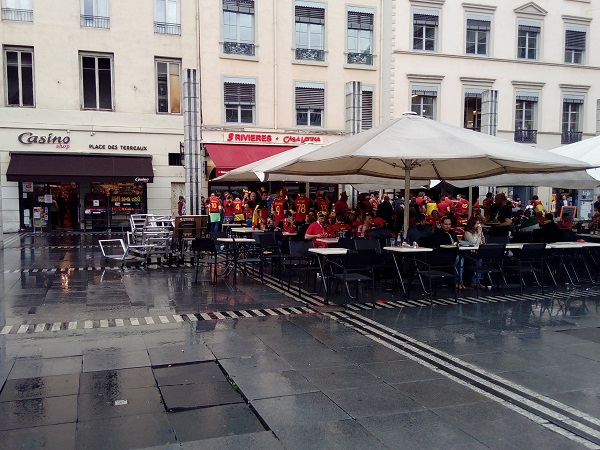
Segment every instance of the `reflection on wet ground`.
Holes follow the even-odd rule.
[[[563,286],[543,295],[532,289],[518,302],[515,290],[491,293],[488,301],[474,301],[473,293],[462,295],[462,303],[431,306],[416,288],[410,303],[396,291],[376,290],[377,308],[323,308],[318,296],[306,294],[301,302],[268,276],[265,286],[241,273],[236,286],[222,279],[214,288],[209,282],[194,283],[194,268],[186,265],[118,268],[107,267],[96,244],[100,234],[51,234],[25,234],[0,253],[0,441],[5,448],[138,448],[156,446],[173,448],[581,448],[598,443],[600,416],[600,327],[598,304],[599,288]],[[571,431],[565,431],[561,413],[571,418]],[[555,400],[549,416],[542,409]],[[504,397],[497,395],[499,389],[508,390]],[[441,291],[440,298],[452,297]]]

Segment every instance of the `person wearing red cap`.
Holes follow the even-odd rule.
[[[283,223],[285,219],[286,205],[286,198],[287,192],[285,189],[281,189],[277,194],[277,198],[273,201],[272,206],[273,218],[274,226],[280,229],[283,227]]]
[[[335,210],[336,214],[340,214],[340,213],[344,214],[349,208],[347,201],[348,200],[348,196],[345,191],[340,194],[340,198],[334,205]]]

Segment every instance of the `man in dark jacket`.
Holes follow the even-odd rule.
[[[413,245],[416,243],[420,246],[428,247],[431,238],[433,234],[433,227],[425,222],[425,217],[422,213],[417,213],[415,217],[415,226],[409,228],[407,235],[407,240],[409,245]]]
[[[442,245],[458,245],[458,239],[455,233],[451,230],[452,226],[452,222],[450,218],[444,216],[441,221],[441,227],[435,230],[431,239],[431,243],[434,248],[438,247]]]

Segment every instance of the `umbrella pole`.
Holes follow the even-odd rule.
[[[403,233],[404,241],[406,241],[409,224],[409,216],[410,194],[410,161],[406,161],[404,180],[405,179],[404,211],[404,223],[403,227],[404,229]]]
[[[474,203],[472,194],[473,194],[472,190],[472,186],[469,186],[468,189],[468,199],[469,203],[468,212],[468,217],[470,218],[472,215],[473,209],[473,205]]]

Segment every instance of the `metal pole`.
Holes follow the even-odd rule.
[[[202,138],[201,125],[202,120],[200,108],[199,87],[199,78],[197,69],[184,69],[184,99],[183,103],[184,109],[183,113],[184,117],[184,153],[185,175],[185,187],[186,201],[189,210],[189,214],[194,215],[200,214],[200,196],[202,176],[201,167],[202,162],[201,145]]]
[[[410,177],[411,167],[410,169],[411,161],[409,160],[405,162],[405,170],[404,168],[405,174],[404,178],[405,180],[405,191],[404,198],[405,196],[404,205],[404,231],[403,235],[404,237],[404,241],[406,241],[409,224],[409,216],[410,194]]]

